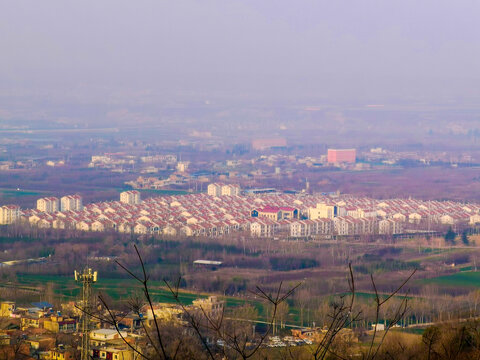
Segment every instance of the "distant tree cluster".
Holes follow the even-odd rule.
[[[288,271],[302,269],[315,267],[319,265],[319,264],[316,260],[308,258],[282,257],[270,257],[270,263],[272,270],[283,271]]]
[[[447,243],[454,244],[457,234],[453,231],[451,227],[450,227],[446,233],[444,237],[444,238]]]

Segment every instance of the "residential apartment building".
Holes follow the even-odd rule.
[[[73,348],[67,347],[68,348],[63,348],[51,349],[48,353],[50,354],[49,355],[48,359],[55,360],[75,360],[75,351]]]
[[[37,200],[37,210],[48,213],[54,213],[60,211],[59,203],[59,199],[55,197],[46,197]]]
[[[208,185],[207,190],[208,195],[213,196],[239,196],[240,194],[241,189],[239,185],[235,184],[212,183]]]
[[[0,317],[11,317],[13,313],[15,310],[15,302],[11,301],[2,301],[0,304]]]
[[[338,216],[342,216],[346,215],[346,210],[342,207],[335,204],[321,203],[317,203],[315,208],[312,207],[308,209],[308,219],[315,220],[321,218],[325,218],[332,219]]]
[[[167,323],[180,323],[183,312],[182,308],[176,304],[162,303],[154,303],[151,308],[147,306],[142,307],[143,319],[146,327],[153,327],[155,323],[153,318],[155,318],[159,321]]]
[[[68,195],[66,196],[65,196],[60,199],[61,209],[62,212],[67,211],[82,211],[83,209],[83,204],[82,197],[79,195]]]
[[[112,360],[134,360],[138,358],[135,353],[128,345],[124,344],[116,344],[111,346],[97,347],[93,347],[90,351],[90,358],[94,360],[105,360],[103,359]]]
[[[121,331],[120,333],[114,329],[110,329],[102,328],[100,329],[95,329],[90,332],[90,344],[93,346],[102,346],[107,345],[111,342],[117,340],[127,336],[127,332]]]
[[[217,183],[212,183],[208,185],[207,190],[208,195],[213,196],[221,196],[222,190],[222,185]]]
[[[221,195],[230,196],[236,196],[240,195],[240,190],[241,190],[239,185],[232,184],[230,185],[223,185],[221,188]]]
[[[52,316],[45,319],[43,325],[45,329],[54,333],[65,332],[74,332],[76,329],[76,320],[72,318],[67,318],[60,316]]]
[[[1,207],[0,208],[0,225],[11,224],[20,219],[20,207],[16,205],[5,205]]]
[[[135,190],[130,190],[132,191],[126,191],[121,193],[120,196],[120,202],[133,205],[136,205],[141,203],[141,197],[140,192]]]
[[[223,314],[223,310],[225,305],[225,301],[221,300],[216,296],[210,296],[205,299],[197,299],[192,302],[193,306],[198,312],[200,314],[208,316],[211,320],[217,318]]]
[[[271,220],[277,221],[282,219],[282,211],[277,207],[265,207],[260,209],[252,211],[252,217],[256,217],[267,218]]]
[[[114,329],[95,329],[90,332],[90,359],[125,360],[135,360],[135,352],[124,342],[123,338],[130,343],[131,339],[125,331],[118,331]]]
[[[183,161],[179,161],[176,166],[178,172],[186,172],[188,168],[190,163],[188,162]]]

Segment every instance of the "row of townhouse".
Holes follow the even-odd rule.
[[[403,223],[397,220],[391,219],[378,220],[377,218],[354,218],[350,216],[344,216],[331,219],[325,218],[321,218],[314,220],[287,220],[275,221],[268,218],[257,219],[250,224],[250,235],[260,237],[269,237],[281,234],[286,234],[291,237],[303,237],[321,235],[333,235],[348,236],[370,234],[398,234],[403,232]]]
[[[76,229],[86,231],[98,231],[117,230],[121,232],[132,232],[142,234],[153,233],[174,235],[181,224],[176,229],[166,223],[158,224],[158,222],[151,222],[147,216],[137,219],[137,222],[123,223],[106,218],[102,218],[106,215],[100,215],[101,219],[94,220],[94,218],[82,220],[75,224]],[[224,224],[223,226],[211,225],[207,222],[199,224],[196,218],[190,217],[185,219],[187,224],[183,232],[187,235],[202,235],[215,236],[227,234],[240,228],[235,224]],[[375,233],[372,221],[367,221],[363,219],[357,219],[354,222],[352,217],[346,217],[346,223],[337,224],[337,233],[343,235],[369,233]],[[62,219],[43,218],[36,224],[40,227],[67,228],[68,223],[73,224],[74,220],[66,218]],[[317,231],[308,231],[299,231],[300,234],[315,234]],[[344,217],[339,217],[338,222]],[[38,216],[33,216],[33,218],[38,218]],[[261,231],[264,235],[266,231]],[[293,231],[294,235],[297,232]],[[393,232],[398,234],[398,231]]]
[[[435,208],[429,208],[425,205],[421,204],[414,208],[413,206],[389,206],[387,201],[378,204],[376,208],[359,207],[350,205],[344,207],[345,201],[340,202],[320,203],[308,209],[308,218],[315,219],[324,217],[333,219],[338,216],[349,216],[355,218],[373,218],[377,217],[384,218],[393,218],[404,222],[417,223],[424,221],[430,221],[445,224],[450,224],[464,222],[468,222],[474,207],[468,208],[470,212],[459,206],[440,207],[438,204],[429,206]]]
[[[480,214],[477,213],[472,215],[469,218],[469,224],[472,225],[480,224]]]
[[[364,208],[351,206],[349,207],[345,207],[346,215],[355,218],[372,218],[377,217],[377,210],[374,208]]]
[[[403,232],[403,224],[401,221],[394,219],[380,219],[371,217],[367,218],[354,218],[350,216],[346,216],[342,217],[338,217],[334,219],[334,234],[349,236],[354,235],[377,234],[399,234]]]
[[[372,234],[376,233],[378,220],[375,218],[354,218],[350,216],[340,216],[335,218],[334,219],[334,233],[338,235],[344,235],[348,236],[355,235]]]
[[[272,237],[278,234],[280,229],[280,223],[271,219],[267,218],[263,218],[255,221],[251,222],[250,227],[250,235],[258,237]]]
[[[320,235],[328,235],[333,234],[333,230],[334,226],[333,220],[325,218],[320,218],[315,220],[306,220],[292,221],[287,224],[287,228],[289,236],[294,237],[302,237]]]
[[[338,216],[348,215],[354,218],[370,218],[377,217],[387,219],[395,219],[404,222],[415,223],[419,223],[423,221],[429,221],[433,223],[447,224],[466,223],[475,223],[475,216],[480,209],[475,205],[464,206],[458,203],[454,203],[432,202],[422,203],[416,200],[409,200],[401,204],[396,200],[388,200],[377,204],[373,207],[367,208],[373,204],[363,204],[363,207],[354,206],[350,204],[343,208],[344,202],[317,204],[316,208],[310,208],[309,211],[310,218],[315,218],[321,215],[327,216],[331,218]]]
[[[452,224],[465,223],[469,222],[471,217],[474,216],[462,211],[456,211],[450,208],[450,212],[445,213],[445,211],[435,210],[427,211],[429,210],[422,210],[410,212],[396,212],[392,215],[391,213],[386,213],[381,210],[378,212],[381,217],[386,219],[391,218],[398,220],[402,222],[408,222],[413,224],[417,224],[421,222],[427,222],[443,224]]]
[[[240,222],[233,220],[229,220],[225,221],[221,221],[213,223],[195,224],[186,225],[181,228],[181,233],[187,236],[199,236],[214,237],[226,235],[231,233],[247,229],[245,222]]]
[[[47,212],[31,209],[23,210],[23,217],[39,227],[70,228],[86,231],[117,231],[127,233],[152,234],[175,234],[179,232],[192,236],[221,236],[235,231],[248,230],[256,234],[271,236],[279,231],[287,231],[279,223],[285,220],[300,220],[308,214],[315,214],[308,220],[328,219],[335,220],[336,225],[331,233],[346,234],[379,233],[378,220],[390,219],[400,222],[414,221],[419,222],[424,220],[457,222],[464,221],[477,222],[480,209],[476,204],[464,204],[449,202],[425,202],[409,199],[378,200],[366,198],[356,198],[351,196],[331,197],[320,195],[266,194],[247,196],[210,196],[206,194],[189,194],[148,198],[138,204],[131,200],[93,203],[85,205],[82,209],[56,212]],[[295,225],[293,234],[313,234],[322,232],[315,229],[310,229],[313,225]],[[254,222],[259,223],[251,228]]]
[[[401,220],[391,219],[383,219],[378,222],[378,233],[384,235],[390,235],[399,234],[403,233],[404,229],[404,225],[402,221]]]
[[[451,225],[461,223],[469,223],[472,217],[470,214],[466,213],[455,213],[451,214],[446,214],[442,215],[439,219],[440,224]]]

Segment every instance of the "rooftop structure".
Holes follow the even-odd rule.
[[[194,263],[192,264],[197,265],[201,265],[214,266],[218,266],[222,265],[222,263],[221,261],[203,260],[196,260],[192,262]]]

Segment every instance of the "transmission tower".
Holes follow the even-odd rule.
[[[89,347],[89,335],[91,327],[90,324],[90,314],[92,313],[91,292],[91,285],[97,281],[97,272],[92,272],[92,269],[86,267],[82,273],[75,271],[74,273],[75,277],[75,281],[82,283],[82,306],[81,331],[82,340],[81,351],[81,360],[90,360]]]

